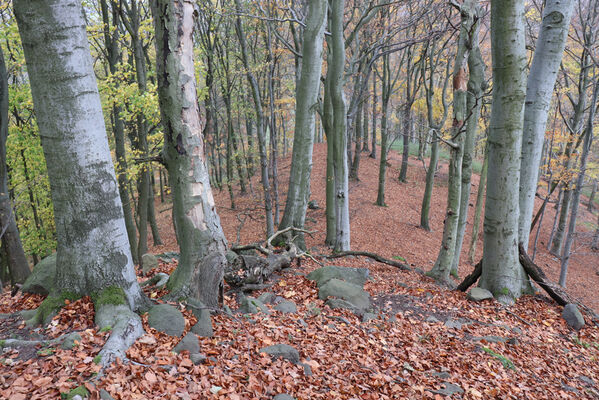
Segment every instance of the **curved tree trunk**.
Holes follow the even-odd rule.
[[[180,250],[179,264],[166,286],[177,294],[190,294],[211,307],[218,306],[226,259],[227,244],[216,209],[209,181],[209,175],[206,163],[194,74],[193,50],[194,6],[192,2],[181,0],[153,0],[152,5],[157,43],[157,70],[160,106],[165,135],[165,147],[163,151],[169,174],[169,178],[174,196],[174,216]]]
[[[136,309],[144,305],[144,297],[135,276],[116,178],[108,144],[100,100],[90,54],[81,4],[74,0],[16,0],[14,7],[25,54],[39,129],[50,181],[58,242],[56,284],[57,290],[66,290],[83,295],[96,293],[110,286],[122,287],[131,308]]]

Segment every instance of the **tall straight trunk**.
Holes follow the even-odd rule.
[[[274,224],[272,212],[272,199],[269,176],[267,151],[265,129],[265,119],[262,109],[262,98],[259,85],[250,65],[247,50],[246,38],[244,33],[242,24],[239,15],[242,11],[241,0],[235,0],[236,10],[238,14],[235,23],[235,28],[241,51],[241,56],[254,104],[260,159],[261,177],[264,194],[264,199],[266,219],[266,236],[269,237],[274,233]]]
[[[435,133],[431,133],[432,141],[430,158],[426,176],[425,186],[425,190],[421,207],[420,225],[424,230],[430,231],[429,218],[433,187],[434,187],[434,177],[438,163],[439,151],[439,140],[435,137]]]
[[[326,137],[327,144],[326,167],[326,236],[325,243],[329,246],[334,246],[335,242],[336,226],[335,201],[335,186],[333,160],[334,149],[333,114],[333,109],[331,101],[330,78],[328,70],[324,84],[323,115],[322,122]],[[330,51],[327,57],[330,57]],[[329,49],[331,48],[329,44]]]
[[[336,225],[334,251],[341,251],[350,250],[349,200],[347,151],[346,106],[343,88],[343,77],[345,61],[345,49],[343,31],[344,0],[332,0],[330,18],[331,46],[330,58],[328,65],[330,76],[331,103],[333,111],[333,133],[332,138],[334,146],[333,153],[333,166],[335,189],[335,205]]]
[[[461,168],[462,169],[461,190],[458,224],[455,247],[452,264],[451,274],[457,277],[460,259],[467,221],[469,206],[471,186],[472,166],[476,136],[477,136],[480,115],[483,99],[483,94],[485,82],[485,76],[484,63],[480,52],[478,35],[479,29],[479,25],[477,22],[473,31],[471,43],[471,49],[468,57],[469,77],[468,81],[467,106],[468,119],[466,122],[466,129],[464,141],[464,150]]]
[[[292,158],[286,204],[279,230],[289,227],[304,228],[307,205],[310,197],[310,181],[316,116],[314,107],[318,99],[322,64],[323,42],[327,11],[327,0],[309,1],[302,51],[302,67],[296,93],[295,131],[293,141]],[[296,238],[296,244],[305,249],[304,236],[300,233]]]
[[[9,107],[8,88],[8,75],[2,50],[0,47],[0,225],[2,245],[6,253],[7,262],[12,284],[23,283],[30,273],[29,265],[22,245],[13,210],[9,194],[8,181],[8,174],[6,158],[6,142],[8,135],[8,111]],[[0,283],[0,291],[3,290]]]
[[[480,177],[479,185],[477,193],[474,217],[470,244],[468,254],[468,259],[471,264],[474,264],[475,260],[476,244],[478,240],[480,224],[480,218],[481,218],[484,193],[487,180],[488,162],[488,153],[485,145],[485,151],[483,164],[481,172]]]
[[[411,117],[412,119],[411,110],[412,104],[408,102],[404,106],[402,110],[403,117],[402,118],[402,155],[400,171],[398,180],[403,183],[407,182],[407,172],[409,160],[409,149],[411,126]]]
[[[576,224],[581,195],[587,166],[587,161],[593,138],[593,130],[596,106],[597,106],[597,99],[599,92],[599,79],[595,78],[596,80],[592,100],[590,106],[586,129],[584,135],[585,135],[581,157],[579,171],[575,187],[573,191],[572,206],[566,239],[561,257],[561,269],[559,281],[560,286],[565,287],[568,268],[571,255],[571,250],[574,239],[576,228]]]
[[[120,115],[122,110],[120,106],[114,103],[112,110],[113,132],[115,144],[115,152],[117,164],[117,177],[119,188],[119,192],[123,209],[126,228],[134,264],[139,264],[139,256],[137,252],[137,231],[131,208],[131,202],[128,190],[127,166],[125,142],[124,123]],[[116,73],[119,61],[120,51],[118,46],[119,34],[119,29],[111,29],[111,25],[117,27],[119,23],[119,14],[117,8],[112,6],[112,24],[111,24],[107,1],[103,0],[100,2],[104,27],[104,37],[107,54],[109,71],[112,75]]]
[[[597,189],[597,179],[593,179],[591,194],[590,194],[587,206],[587,210],[590,212],[593,212],[594,204],[593,204]]]
[[[81,4],[74,0],[18,0],[13,2],[26,60],[38,126],[47,165],[53,203],[58,246],[55,285],[57,291],[66,290],[83,295],[96,293],[108,287],[115,286],[123,289],[130,307],[136,310],[144,305],[145,299],[136,278],[127,236],[114,168],[110,154],[102,110],[90,53]]]
[[[376,157],[376,115],[377,117],[376,111],[377,105],[376,82],[376,74],[372,74],[373,78],[372,79],[372,139],[371,152],[369,157],[375,159]]]
[[[363,114],[363,104],[359,104],[357,112],[355,122],[355,142],[354,159],[352,163],[350,172],[349,177],[356,180],[359,180],[358,175],[361,151],[363,130],[363,124],[362,120]]]
[[[453,113],[452,134],[453,142],[450,147],[450,154],[448,192],[447,203],[442,242],[436,262],[429,275],[441,282],[448,282],[453,263],[457,240],[461,197],[462,193],[462,163],[464,148],[464,127],[467,122],[468,112],[468,75],[467,68],[472,44],[478,39],[476,34],[478,14],[477,9],[477,0],[466,0],[460,5],[461,25],[453,72]],[[470,68],[471,73],[475,72]],[[474,121],[478,122],[478,118]]]
[[[388,148],[388,130],[387,126],[388,122],[388,107],[391,87],[390,86],[390,70],[389,55],[387,54],[383,56],[382,90],[381,99],[382,104],[381,117],[381,140],[380,153],[381,155],[379,165],[378,187],[376,205],[381,206],[386,206],[385,199],[385,188]]]
[[[500,302],[511,303],[529,288],[529,284],[526,275],[519,261],[518,248],[519,185],[521,144],[522,140],[523,114],[526,85],[525,73],[527,59],[526,55],[524,17],[525,5],[523,0],[493,0],[491,4],[491,39],[493,67],[493,95],[489,137],[488,181],[485,206],[483,264],[479,286],[488,289]]]
[[[216,209],[209,181],[209,174],[205,160],[204,147],[196,90],[193,54],[194,3],[182,0],[152,0],[156,40],[156,51],[159,102],[165,133],[165,148],[163,152],[167,166],[173,193],[173,213],[180,251],[179,265],[168,280],[168,288],[178,295],[191,295],[211,307],[218,306],[221,293],[227,244]]]
[[[155,179],[153,169],[151,169],[150,174],[150,185],[148,207],[148,221],[150,225],[153,239],[154,246],[158,246],[163,244],[160,234],[156,218],[155,207]]]
[[[555,207],[555,212],[552,226],[552,230],[551,230],[548,242],[547,249],[550,250],[552,245],[556,230],[559,219],[560,211],[562,205],[563,195],[564,193],[563,188],[560,187],[560,189],[558,193],[558,197],[554,209]]]
[[[531,219],[534,208],[534,201],[537,187],[545,130],[554,86],[561,61],[569,28],[574,0],[547,0],[543,11],[542,22],[527,82],[521,159],[519,201],[520,212],[519,219],[519,242],[528,250]]]
[[[231,209],[235,209],[235,197],[233,187],[233,182],[234,178],[233,173],[233,165],[234,161],[233,159],[232,138],[234,134],[233,129],[232,116],[230,102],[230,98],[226,98],[225,102],[227,118],[227,127],[226,150],[226,164],[227,186],[230,198]]]

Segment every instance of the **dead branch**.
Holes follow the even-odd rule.
[[[375,253],[368,252],[362,251],[344,251],[336,253],[329,255],[320,255],[321,257],[331,259],[344,257],[349,256],[361,256],[368,257],[377,261],[397,268],[401,270],[408,271],[414,271],[409,266],[403,263],[392,260],[387,259]]]
[[[474,271],[465,278],[464,279],[458,286],[455,290],[456,290],[464,292],[478,280],[482,273],[482,258],[475,266]]]

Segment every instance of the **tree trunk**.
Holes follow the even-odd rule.
[[[525,45],[524,2],[520,0],[496,0],[491,3],[491,37],[493,68],[493,96],[489,138],[489,151],[488,181],[485,208],[483,261],[482,275],[478,285],[489,290],[500,302],[511,303],[528,289],[529,283],[518,257],[519,174],[526,81],[525,76],[527,58]]]
[[[345,61],[345,49],[343,33],[343,20],[345,0],[332,0],[330,18],[331,46],[331,58],[328,62],[330,77],[331,103],[333,111],[333,132],[332,139],[334,144],[333,155],[333,167],[335,187],[335,204],[336,226],[334,251],[345,251],[350,249],[349,201],[347,152],[346,107],[343,88],[343,77]]]
[[[403,142],[401,164],[399,176],[399,182],[406,183],[407,181],[407,172],[409,160],[409,143],[411,128],[411,111],[412,103],[406,103],[403,108],[402,129],[402,144]]]
[[[473,264],[475,259],[476,245],[478,239],[479,233],[480,223],[480,219],[482,212],[483,199],[487,178],[488,165],[488,161],[487,150],[485,149],[484,159],[480,177],[479,185],[477,193],[476,203],[471,238],[468,255],[469,262]]]
[[[375,159],[376,157],[376,111],[377,105],[376,82],[376,74],[373,74],[372,83],[372,122],[372,139],[371,152],[369,157]]]
[[[356,115],[355,124],[355,140],[354,159],[351,168],[349,177],[355,180],[359,180],[358,175],[361,151],[362,140],[363,130],[363,124],[362,120],[363,114],[363,104],[359,104]]]
[[[587,209],[589,212],[593,212],[594,204],[593,204],[597,189],[597,179],[594,179],[592,185],[592,189],[588,202]]]
[[[309,1],[302,51],[302,68],[296,92],[295,132],[293,142],[292,158],[287,197],[284,213],[279,230],[289,227],[304,228],[307,205],[310,197],[310,178],[312,166],[312,157],[314,142],[315,120],[315,106],[318,100],[322,62],[323,42],[327,11],[327,1],[323,0]],[[296,245],[305,250],[305,244],[303,234],[297,236]]]
[[[561,61],[569,28],[574,0],[546,0],[543,12],[542,23],[536,44],[534,55],[527,82],[521,157],[519,203],[520,210],[519,221],[519,242],[528,250],[530,227],[534,206],[534,202],[537,186],[544,138],[549,109],[557,75]]]
[[[381,118],[381,140],[380,153],[381,155],[379,165],[378,189],[377,196],[376,205],[381,206],[386,206],[385,199],[385,188],[388,148],[388,131],[387,127],[388,121],[388,105],[390,97],[390,69],[389,60],[390,56],[387,54],[383,56],[382,77],[382,90],[381,99],[382,103]],[[373,128],[373,134],[375,132]]]
[[[23,283],[30,273],[30,268],[21,241],[9,195],[8,180],[8,174],[6,158],[6,142],[8,135],[8,110],[9,106],[8,89],[8,76],[2,50],[0,47],[0,225],[2,244],[5,251],[12,284]],[[0,292],[3,290],[0,282]]]
[[[178,295],[190,294],[212,308],[219,304],[226,258],[227,244],[216,209],[209,181],[209,175],[205,159],[204,148],[196,90],[193,54],[194,6],[192,2],[181,0],[154,0],[152,4],[157,48],[157,70],[160,106],[165,135],[165,147],[163,151],[173,192],[173,213],[180,250],[180,260],[177,268],[170,278],[167,287]]]
[[[134,309],[142,307],[145,299],[135,276],[116,178],[108,144],[102,111],[92,63],[81,5],[78,1],[17,0],[13,2],[27,64],[38,125],[48,169],[58,241],[56,284],[57,290],[65,290],[83,295],[96,293],[111,286],[122,287],[130,307]]]

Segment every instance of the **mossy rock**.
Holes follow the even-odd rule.
[[[88,398],[90,394],[89,395],[89,391],[84,387],[86,386],[81,385],[76,388],[71,390],[64,398],[68,400],[75,398],[76,396],[80,396],[83,399]]]
[[[185,327],[185,320],[182,313],[177,309],[171,305],[167,304],[160,304],[150,308],[148,315],[148,322],[149,326],[159,331],[171,336],[181,336]]]
[[[369,278],[369,270],[366,268],[358,268],[334,266],[326,266],[315,270],[307,275],[307,279],[315,281],[319,288],[324,285],[332,279],[336,279],[354,284],[355,285],[362,287]]]
[[[21,292],[30,293],[43,295],[47,295],[53,291],[56,272],[56,268],[57,254],[55,253],[45,258],[35,265],[32,272],[21,287]]]
[[[371,306],[370,299],[370,295],[360,286],[351,283],[336,279],[331,279],[320,288],[318,296],[319,298],[324,300],[330,297],[342,299],[350,303],[358,309],[362,313],[368,310]]]
[[[184,336],[178,344],[174,347],[173,351],[178,354],[183,351],[187,351],[191,354],[197,354],[200,350],[200,346],[198,338],[194,333],[190,332]]]

